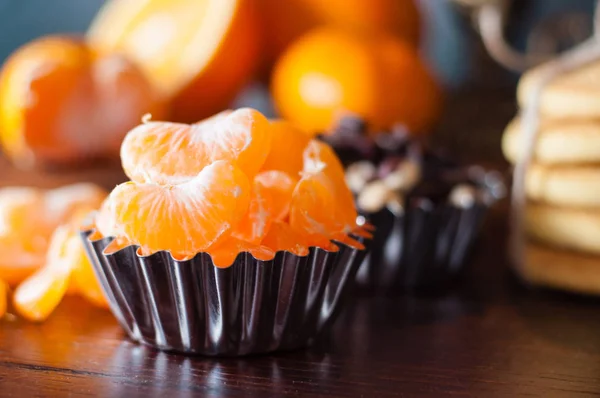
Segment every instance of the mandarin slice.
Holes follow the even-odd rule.
[[[260,243],[269,230],[273,217],[273,211],[274,201],[267,188],[255,180],[252,189],[248,209],[245,215],[233,231],[231,235],[235,238],[256,245]]]
[[[112,213],[110,207],[110,197],[107,197],[103,202],[99,210],[95,215],[95,222],[96,232],[100,233],[102,237],[115,236],[116,234],[116,228]]]
[[[244,216],[248,208],[251,188],[248,179],[244,173],[234,165],[225,161],[218,161],[206,167],[194,178],[186,183],[162,186],[158,184],[129,182],[117,186],[110,195],[110,209],[116,224],[117,235],[125,237],[129,241],[141,246],[144,251],[154,252],[166,249],[179,256],[193,255],[208,248],[229,235]]]
[[[321,172],[314,174],[308,174],[301,179],[296,186],[293,195],[290,210],[290,225],[296,230],[304,235],[312,234],[316,234],[327,237],[344,230],[344,225],[337,216],[337,204],[332,184],[325,174]]]
[[[271,249],[265,246],[257,245],[231,237],[217,245],[208,249],[207,251],[211,256],[213,262],[217,267],[224,268],[231,266],[235,261],[238,255],[243,252],[248,252],[258,260],[267,261],[272,260],[276,253]]]
[[[88,36],[89,42],[101,51],[107,53],[124,53],[141,67],[157,89],[171,101],[174,120],[189,122],[205,117],[227,107],[239,91],[252,77],[258,63],[260,46],[258,22],[255,17],[253,1],[239,0],[112,0],[106,2],[92,24]]]
[[[288,216],[293,192],[298,181],[298,179],[292,177],[288,174],[281,171],[273,170],[259,173],[255,178],[255,183],[259,184],[267,191],[271,201],[271,206],[270,211],[274,220],[282,221]]]
[[[67,243],[70,230],[68,226],[62,226],[57,228],[52,237],[50,246],[48,251],[46,264],[29,277],[18,286],[14,292],[13,301],[16,311],[23,317],[32,321],[43,321],[51,314],[61,301],[67,291],[71,272],[70,265],[64,260],[68,255]]]
[[[263,240],[261,244],[275,251],[288,251],[299,256],[304,256],[308,255],[310,243],[308,239],[293,229],[289,224],[279,221],[273,222],[269,231]]]
[[[336,217],[339,217],[338,222],[344,225],[345,232],[348,232],[355,227],[357,215],[353,194],[346,184],[345,176],[343,166],[332,148],[326,143],[316,140],[312,140],[305,149],[304,154],[304,173],[313,174],[318,174],[322,172],[329,182],[336,205]]]
[[[272,141],[269,153],[262,167],[264,171],[276,170],[285,172],[296,179],[303,168],[303,152],[311,138],[308,134],[287,121],[279,120],[275,120],[270,122],[272,134]]]
[[[227,111],[195,124],[191,125],[163,122],[148,122],[137,127],[128,133],[121,147],[121,158],[124,171],[131,180],[138,182],[152,182],[160,184],[177,184],[193,179],[205,167],[218,160],[224,160],[234,163],[249,176],[254,176],[264,163],[271,144],[271,133],[268,120],[258,111],[246,107],[231,112]]]

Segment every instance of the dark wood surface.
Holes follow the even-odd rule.
[[[600,300],[526,288],[512,276],[505,254],[506,228],[506,206],[505,202],[491,214],[471,265],[456,287],[438,296],[409,297],[405,296],[374,297],[357,294],[337,323],[330,338],[307,350],[239,359],[190,358],[162,353],[129,342],[110,313],[92,307],[78,299],[67,299],[46,323],[34,324],[11,317],[0,322],[0,397],[56,396],[159,397],[226,396],[285,396],[398,397],[431,396],[513,397],[517,396],[572,397],[600,395]],[[68,173],[31,173],[15,171],[0,159],[0,186],[11,184],[53,186],[83,179],[97,181],[108,188],[124,179],[115,166]],[[489,138],[481,145],[498,151],[485,158],[498,159],[499,126],[515,111],[511,105],[495,113],[502,123],[489,124],[484,117],[467,120],[472,134],[480,134],[478,124]],[[445,142],[462,148],[465,135],[446,135]],[[456,122],[455,131],[460,128],[459,117],[450,111],[449,126]],[[485,107],[474,102],[454,105],[459,108]]]
[[[592,396],[600,394],[600,301],[526,289],[510,275],[504,253],[504,211],[500,209],[489,218],[486,231],[469,272],[456,288],[438,297],[373,297],[357,295],[336,325],[331,337],[309,350],[239,359],[190,358],[157,352],[127,341],[112,315],[75,299],[67,300],[46,323],[34,324],[15,319],[0,322],[0,395],[9,397],[48,396],[167,396],[338,396],[342,397],[433,396],[450,395],[484,397],[542,396],[547,397]]]

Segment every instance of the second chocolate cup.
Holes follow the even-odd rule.
[[[433,200],[429,197],[417,195],[407,197],[402,212],[394,212],[387,208],[371,214],[364,214],[365,219],[376,227],[371,246],[370,254],[366,257],[357,274],[357,283],[365,290],[387,293],[412,291],[433,292],[445,287],[458,276],[467,261],[489,208],[493,203],[504,195],[504,186],[501,179],[497,173],[475,168],[471,181],[475,194],[474,201],[465,204],[453,203],[449,200]]]

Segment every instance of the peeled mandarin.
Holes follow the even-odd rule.
[[[289,174],[281,171],[273,170],[259,173],[255,178],[255,183],[261,185],[271,199],[270,212],[274,220],[282,221],[288,216],[293,192],[299,179],[291,177]]]
[[[82,40],[65,36],[51,36],[39,39],[27,44],[11,55],[0,72],[0,140],[8,157],[19,166],[28,167],[39,164],[59,164],[72,163],[88,157],[100,157],[116,155],[125,132],[135,126],[146,112],[161,115],[163,106],[143,74],[132,62],[118,54],[99,55]]]
[[[269,153],[262,167],[263,171],[275,170],[282,171],[297,179],[303,167],[303,153],[304,149],[308,144],[311,138],[308,134],[286,121],[280,120],[275,120],[270,122],[272,134],[272,141]]]
[[[223,160],[217,161],[206,167],[193,179],[178,185],[159,185],[152,183],[143,183],[129,182],[117,186],[110,195],[110,209],[117,227],[118,234],[134,244],[140,245],[143,250],[152,252],[167,250],[182,256],[193,255],[208,248],[228,236],[241,220],[247,212],[250,198],[250,185],[247,177],[239,168]]]
[[[269,231],[263,240],[261,244],[275,251],[288,251],[299,256],[306,256],[308,253],[309,241],[303,236],[294,230],[289,224],[279,221],[274,221]]]
[[[95,223],[96,231],[100,233],[102,237],[115,236],[116,232],[116,226],[113,219],[110,207],[110,201],[108,196],[103,202],[95,216]]]
[[[21,316],[32,321],[43,321],[51,314],[61,301],[67,291],[71,272],[70,265],[64,259],[68,255],[67,240],[70,230],[67,226],[62,226],[57,229],[53,235],[50,247],[47,254],[47,260],[46,264],[20,284],[16,289],[13,298],[14,307]]]
[[[130,131],[123,142],[121,149],[121,158],[124,171],[132,181],[147,183],[176,184],[188,181],[196,177],[205,167],[218,160],[225,160],[235,164],[251,178],[259,171],[267,156],[271,143],[271,133],[268,120],[258,111],[246,107],[233,111],[223,112],[203,121],[191,125],[165,122],[147,122]]]
[[[258,260],[267,261],[271,260],[275,257],[275,252],[269,248],[247,242],[231,237],[222,242],[214,247],[208,249],[207,251],[211,256],[213,262],[217,267],[224,268],[231,266],[239,254],[244,252],[248,252]]]

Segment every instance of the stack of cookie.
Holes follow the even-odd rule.
[[[600,62],[558,77],[545,87],[540,98],[540,124],[531,164],[526,174],[525,187],[528,200],[524,223],[528,240],[521,270],[523,277],[533,283],[587,294],[600,294]],[[524,155],[523,128],[520,117],[516,117],[506,128],[503,139],[503,151],[507,159],[513,164]],[[541,69],[534,69],[524,75],[519,84],[518,97],[521,108],[528,106],[534,84],[541,75]]]

